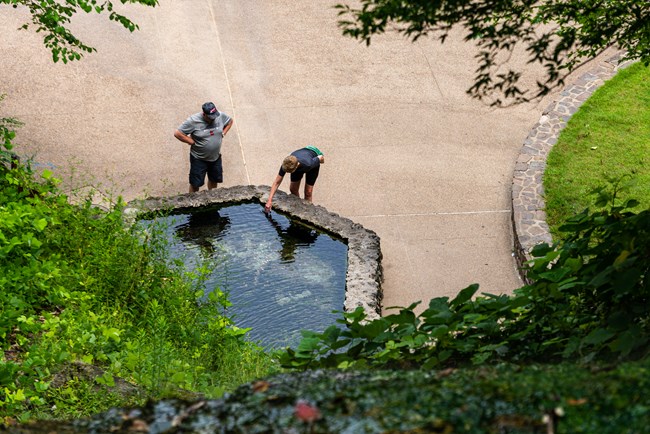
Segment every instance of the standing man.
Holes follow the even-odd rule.
[[[312,203],[314,185],[318,176],[320,165],[324,163],[324,155],[319,149],[313,146],[308,146],[293,152],[285,158],[272,186],[269,195],[265,208],[265,212],[270,212],[272,205],[272,200],[286,173],[291,173],[290,191],[294,196],[299,196],[299,188],[303,175],[305,175],[304,199]]]
[[[217,109],[213,102],[205,102],[202,107],[202,112],[191,115],[174,133],[174,137],[191,146],[190,153],[189,192],[197,192],[204,183],[206,174],[208,178],[208,189],[216,188],[218,183],[223,182],[223,172],[221,154],[222,141],[232,126],[233,122],[232,118]]]

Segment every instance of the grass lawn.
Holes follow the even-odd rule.
[[[592,190],[603,187],[611,194],[618,184],[617,205],[628,199],[635,199],[641,203],[634,211],[650,208],[650,70],[641,63],[636,63],[621,71],[593,94],[571,118],[548,157],[544,180],[547,220],[555,239],[558,234],[557,228],[569,217],[588,208],[594,210],[596,197]]]

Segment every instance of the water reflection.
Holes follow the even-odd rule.
[[[182,210],[176,214],[161,218],[167,223],[166,233],[170,241],[169,248],[173,258],[180,258],[191,272],[207,264],[211,269],[203,284],[207,293],[217,288],[227,293],[232,305],[228,309],[228,314],[238,327],[253,328],[247,337],[270,349],[298,345],[301,330],[321,331],[339,319],[332,311],[344,308],[347,260],[347,245],[342,241],[280,213],[266,214],[259,203],[245,203],[217,208]]]
[[[189,214],[185,223],[179,225],[175,228],[175,232],[179,239],[183,242],[196,245],[204,258],[210,258],[214,256],[215,252],[215,242],[220,234],[225,232],[230,226],[231,222],[229,216],[222,216],[218,209],[212,209]]]
[[[317,240],[319,235],[317,231],[312,229],[307,226],[293,220],[289,220],[289,225],[286,229],[272,217],[271,212],[265,214],[267,218],[276,231],[280,239],[282,246],[279,252],[283,262],[294,262],[297,247],[306,247],[312,244]]]

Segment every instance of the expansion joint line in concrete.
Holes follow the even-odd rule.
[[[418,48],[421,54],[424,58],[428,66],[431,76],[436,87],[442,98],[444,98],[444,95],[441,86],[440,86],[428,57],[422,48],[418,46]]]
[[[231,86],[227,70],[219,32],[214,11],[211,0],[207,0],[208,7],[210,12],[213,27],[220,55],[222,62],[222,66],[228,90],[232,113],[232,117],[236,120],[234,126],[237,133],[238,141],[248,185],[251,185],[251,180],[247,165],[241,136],[236,119],[237,118]]]
[[[351,217],[358,218],[373,218],[396,217],[406,217],[429,216],[462,215],[473,215],[492,214],[496,214],[511,213],[513,210],[508,209],[504,210],[495,210],[473,211],[444,212],[411,213],[380,214],[366,215],[355,215]]]

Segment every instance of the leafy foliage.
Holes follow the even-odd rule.
[[[0,118],[0,164],[9,165],[15,162],[16,156],[11,151],[13,146],[11,142],[15,135],[15,129],[23,125],[22,123],[16,119],[12,118]],[[0,104],[6,96],[5,94],[0,94]]]
[[[163,432],[203,433],[210,432],[245,433],[454,433],[477,434],[496,433],[521,434],[548,433],[629,434],[646,432],[650,419],[647,403],[650,381],[648,361],[640,363],[628,363],[615,368],[594,370],[570,364],[521,366],[506,364],[461,370],[425,371],[347,371],[321,370],[279,375],[244,385],[219,400],[190,402],[168,400],[157,403],[149,403],[138,412],[118,410],[74,423],[49,423],[20,427],[18,434],[97,432],[131,432],[136,427],[170,427]]]
[[[628,59],[641,59],[647,64],[650,59],[650,4],[633,0],[607,1],[593,0],[466,0],[432,1],[428,0],[362,0],[353,6],[342,4],[337,5],[341,17],[339,23],[345,34],[369,43],[372,37],[393,28],[414,40],[430,35],[444,42],[454,26],[464,28],[466,41],[474,41],[479,49],[475,82],[467,92],[479,99],[490,98],[493,105],[501,105],[506,102],[517,103],[541,97],[562,84],[567,74],[584,60],[592,57],[611,45],[617,45],[626,50]],[[501,60],[520,48],[528,54],[528,62],[538,64],[545,69],[546,77],[543,82],[537,82],[535,91],[519,88],[521,72],[507,67]]]
[[[37,32],[44,32],[44,44],[51,51],[54,63],[60,60],[65,63],[81,59],[83,53],[90,53],[96,50],[80,41],[68,27],[73,16],[80,12],[90,13],[94,12],[98,14],[107,13],[110,20],[118,22],[127,29],[132,32],[139,27],[125,16],[115,11],[113,1],[107,0],[65,0],[64,2],[54,1],[28,0],[0,0],[0,4],[10,5],[15,8],[22,7],[28,8],[31,15],[31,21]],[[158,4],[158,0],[118,0],[122,4],[140,4],[153,7]],[[21,29],[29,29],[30,23],[22,25]]]
[[[650,267],[650,209],[636,214],[615,206],[610,210],[596,212],[591,214],[586,211],[569,220],[561,229],[569,234],[562,243],[554,246],[538,245],[532,253],[536,258],[528,267],[528,274],[535,282],[519,289],[511,296],[486,294],[475,298],[479,285],[472,285],[461,291],[451,302],[447,297],[433,298],[421,314],[415,314],[416,303],[398,312],[369,322],[362,309],[343,314],[338,326],[331,326],[322,333],[304,332],[304,337],[296,349],[289,348],[281,357],[283,366],[296,369],[331,368],[363,368],[370,367],[435,368],[506,361],[520,363],[535,361],[581,361],[602,360],[609,361],[632,360],[645,357],[650,349],[650,288],[648,278]],[[631,200],[626,206],[636,206]]]
[[[0,424],[14,418],[21,420],[85,414],[119,402],[119,393],[115,388],[118,379],[125,379],[137,386],[139,399],[164,397],[185,390],[214,396],[272,368],[273,361],[257,347],[245,340],[245,331],[236,327],[225,313],[227,294],[214,290],[206,300],[201,276],[187,274],[181,264],[174,264],[167,255],[161,228],[150,228],[146,233],[137,227],[124,227],[120,203],[107,213],[92,206],[90,201],[73,206],[57,187],[58,182],[48,170],[38,175],[27,165],[11,160],[0,163],[0,317],[0,347],[4,354],[0,361]],[[96,366],[100,373],[87,379],[71,378],[65,381],[55,381],[68,366],[77,363]],[[7,142],[6,153],[11,146],[12,132],[3,130]],[[89,403],[90,389],[95,391],[97,399]],[[210,272],[203,266],[201,273]]]

